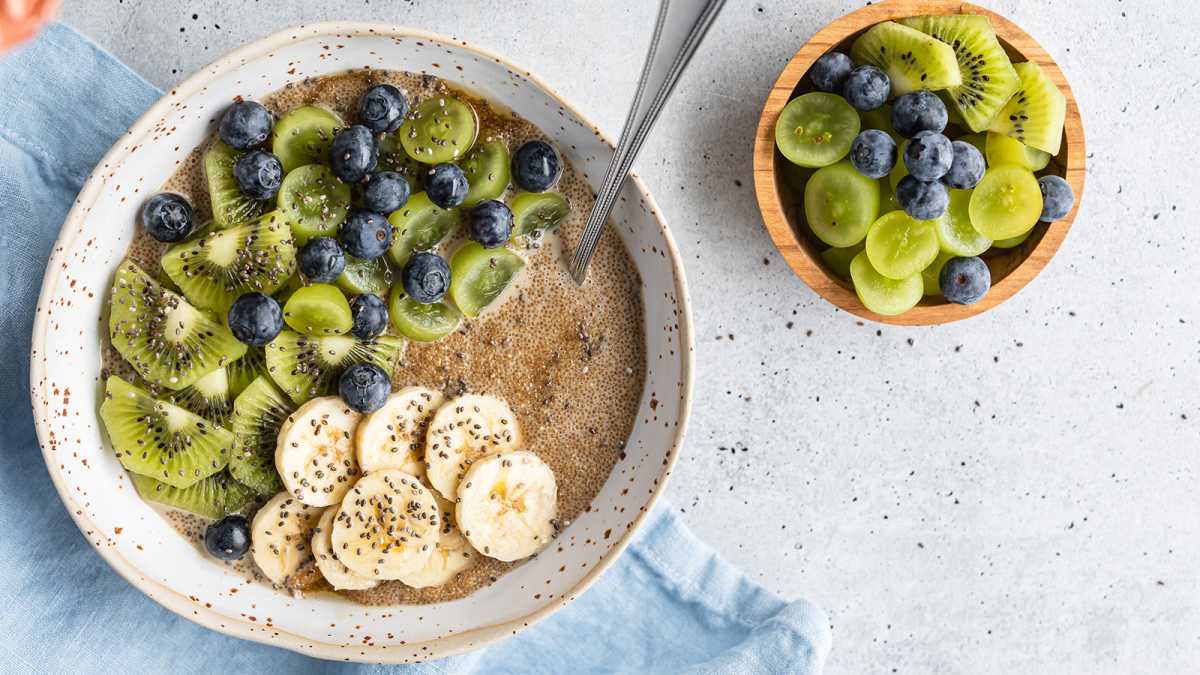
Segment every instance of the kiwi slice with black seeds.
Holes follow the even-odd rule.
[[[203,162],[213,219],[213,229],[221,230],[256,218],[266,211],[271,200],[265,201],[255,199],[243,194],[233,172],[234,164],[243,153],[232,148],[218,140],[205,153]]]
[[[279,211],[273,211],[251,222],[214,232],[197,240],[173,246],[161,259],[160,263],[167,274],[181,288],[188,299],[201,308],[213,310],[223,315],[240,295],[249,292],[273,293],[285,284],[296,270],[295,255],[291,229]]]
[[[153,478],[176,488],[186,488],[220,471],[227,465],[233,445],[232,433],[185,409],[167,401],[156,399],[147,392],[116,376],[110,376],[107,382],[104,400],[100,407],[100,415],[121,464],[133,473]]]
[[[186,511],[211,519],[218,519],[243,509],[253,501],[255,494],[251,489],[232,478],[228,472],[222,471],[199,481],[187,488],[179,488],[149,477],[133,474],[132,481],[143,499]]]
[[[262,496],[272,495],[283,489],[275,465],[276,440],[279,430],[286,419],[296,408],[292,401],[281,392],[268,376],[258,376],[236,399],[233,406],[232,427],[234,438],[234,448],[230,458],[228,470],[233,477]]]
[[[945,90],[945,99],[949,100],[951,110],[957,111],[968,129],[974,132],[985,130],[1020,86],[1020,81],[988,18],[980,15],[916,16],[902,20],[900,23],[929,35],[949,45],[954,50],[963,83]]]
[[[109,327],[112,345],[143,379],[173,390],[183,389],[207,374],[240,358],[248,348],[236,339],[226,327],[189,303],[181,296],[164,288],[133,262],[127,260],[117,270],[111,296]]]
[[[373,363],[391,374],[402,354],[405,343],[402,339],[390,336],[383,336],[371,341],[365,341],[342,335],[314,337],[284,330],[266,348],[267,373],[293,402],[300,404],[316,396],[331,393],[341,372],[348,366],[358,363]]]
[[[202,416],[218,426],[228,426],[229,417],[232,411],[233,399],[230,389],[227,368],[219,368],[200,378],[191,385],[170,396],[172,402]]]
[[[265,357],[263,348],[250,346],[242,357],[234,361],[225,368],[227,376],[229,393],[230,397],[235,399],[258,377],[265,374]]]
[[[948,45],[915,29],[888,20],[875,25],[856,40],[851,49],[851,56],[856,64],[870,64],[881,68],[890,78],[893,98],[921,89],[939,90],[962,85],[962,80],[954,50]]]
[[[1031,147],[1048,153],[1052,156],[1057,155],[1061,147],[1066,114],[1066,98],[1040,67],[1031,62],[1013,64],[1021,83],[1019,89],[992,122],[988,130],[1007,135]]]

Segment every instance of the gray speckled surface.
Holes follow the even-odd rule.
[[[942,328],[903,329],[863,324],[819,299],[784,266],[761,225],[749,177],[752,139],[765,93],[788,58],[822,25],[863,3],[731,0],[680,86],[638,165],[674,228],[691,282],[697,331],[696,402],[689,439],[668,493],[695,531],[766,586],[786,596],[807,596],[829,610],[836,638],[828,672],[1194,672],[1200,665],[1200,300],[1195,288],[1200,215],[1193,133],[1200,104],[1200,54],[1189,28],[1200,24],[1200,4],[1188,2],[998,0],[988,3],[1037,37],[1067,72],[1083,112],[1089,147],[1088,191],[1072,233],[1050,267],[1017,297],[985,316]],[[620,128],[656,3],[509,0],[499,13],[480,3],[422,0],[247,2],[200,0],[66,0],[62,17],[164,88],[234,47],[290,24],[340,18],[398,23],[449,34],[497,50],[538,73],[613,135]]]

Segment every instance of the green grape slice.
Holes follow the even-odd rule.
[[[436,164],[455,161],[469,152],[475,141],[478,128],[478,119],[473,108],[459,99],[438,93],[417,105],[397,132],[401,144],[409,157],[426,164]]]
[[[272,151],[280,161],[286,174],[304,165],[320,163],[328,164],[330,147],[337,131],[346,126],[339,116],[324,108],[316,106],[305,106],[295,109],[282,116],[276,123],[272,135]]]
[[[410,188],[410,193],[415,193],[422,190],[422,176],[428,171],[428,167],[408,156],[401,144],[397,135],[394,133],[385,135],[379,144],[379,157],[376,170],[387,170],[394,171],[402,175],[408,183]]]
[[[292,293],[283,308],[283,320],[293,329],[303,334],[318,337],[330,335],[341,335],[347,333],[353,325],[352,313],[348,302],[342,292],[333,285],[318,283],[301,288]]]
[[[799,96],[788,103],[781,113],[775,128],[775,138],[778,149],[788,160],[797,165],[814,168],[829,166],[843,159],[849,152],[851,146],[861,127],[861,121],[857,112],[841,96],[820,92],[814,92]]]
[[[865,251],[870,260],[872,268],[888,278],[902,280],[919,273],[935,259],[940,248],[934,221],[917,221],[901,211],[885,214],[872,224],[867,234]]]
[[[469,242],[458,250],[450,260],[451,278],[450,296],[461,312],[469,317],[475,317],[486,307],[498,298],[525,263],[521,257],[506,247],[487,249],[476,242]]]
[[[444,209],[434,204],[425,192],[418,192],[411,197],[405,205],[390,214],[389,221],[393,228],[393,242],[387,254],[397,269],[402,269],[414,251],[428,251],[449,237],[459,226],[461,219],[460,208]]]
[[[1011,238],[999,240],[993,242],[993,247],[1000,249],[1010,249],[1019,246],[1027,240],[1034,231],[1032,228],[1030,230],[1020,235]]]
[[[866,308],[880,315],[891,316],[902,314],[916,305],[922,299],[924,289],[922,276],[919,272],[899,280],[889,278],[881,274],[872,267],[867,252],[863,250],[851,262],[850,271],[857,296]]]
[[[554,192],[531,193],[523,192],[516,195],[512,200],[510,206],[513,216],[513,226],[512,237],[526,235],[538,230],[552,229],[558,227],[571,211],[570,205],[564,197]]]
[[[865,248],[865,244],[861,242],[855,245],[847,247],[835,247],[827,249],[820,254],[823,262],[836,276],[850,282],[850,264],[854,257]]]
[[[902,145],[905,139],[896,132],[891,122],[891,118],[892,106],[886,104],[874,110],[865,112],[859,111],[861,122],[861,130],[874,129],[883,131],[889,135],[896,143],[898,147]]]
[[[392,290],[389,306],[390,319],[396,330],[406,337],[419,342],[434,342],[457,329],[462,319],[461,313],[451,305],[441,302],[422,304],[407,296],[400,284],[396,284]]]
[[[1052,157],[1049,153],[1027,146],[1014,138],[993,132],[989,132],[986,137],[984,153],[989,166],[997,166],[1009,164],[1021,166],[1031,171],[1040,171],[1048,166]]]
[[[958,256],[945,251],[941,251],[932,263],[921,272],[925,296],[934,296],[941,295],[940,284],[939,278],[941,270],[945,263],[951,259]]]
[[[504,193],[510,183],[510,164],[509,153],[503,142],[498,139],[487,139],[477,145],[460,165],[467,178],[469,187],[463,206],[468,208],[486,200],[499,199]]]
[[[949,203],[946,213],[934,222],[941,250],[962,257],[971,257],[980,255],[991,247],[992,240],[981,234],[971,224],[969,209],[972,190],[949,190]]]
[[[969,205],[970,222],[982,234],[994,240],[1009,239],[1028,232],[1038,223],[1043,207],[1043,199],[1037,180],[1032,172],[1025,168],[1014,165],[1002,165],[989,168],[980,183],[974,188]]]
[[[294,169],[285,176],[278,194],[279,207],[290,225],[297,244],[301,246],[314,236],[336,236],[340,225],[345,221],[351,201],[351,187],[338,179],[328,167],[318,164],[309,164]]]
[[[382,297],[386,295],[392,282],[392,273],[382,257],[370,260],[364,260],[346,254],[346,265],[344,271],[334,282],[336,286],[346,293],[353,295],[371,293]]]
[[[866,236],[868,230],[879,214],[879,184],[877,180],[862,176],[847,160],[816,171],[807,183],[804,194],[805,216],[814,234],[823,242],[833,247],[847,247],[859,243]]]

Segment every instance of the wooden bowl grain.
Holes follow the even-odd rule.
[[[987,311],[1013,296],[1042,271],[1063,243],[1081,204],[1085,180],[1085,140],[1078,105],[1059,66],[1035,40],[1006,18],[977,5],[951,0],[887,0],[850,13],[831,23],[809,40],[784,68],[768,96],[757,129],[754,154],[754,174],[756,194],[766,228],[786,262],[801,279],[826,300],[855,315],[880,322],[901,325],[937,325],[964,319]],[[776,149],[774,131],[779,114],[790,99],[813,89],[805,76],[814,62],[827,52],[838,50],[848,53],[850,45],[864,30],[880,22],[914,16],[962,13],[987,15],[1005,49],[1014,61],[1034,61],[1048,74],[1068,100],[1063,146],[1046,170],[1064,177],[1075,191],[1076,203],[1068,217],[1050,224],[1039,223],[1025,243],[1012,249],[991,251],[983,256],[991,271],[994,285],[982,301],[970,306],[948,303],[939,296],[926,296],[916,307],[898,316],[881,316],[862,306],[850,283],[835,276],[823,263],[819,254],[827,246],[814,237],[803,220],[803,192],[788,182],[785,171],[789,163]]]

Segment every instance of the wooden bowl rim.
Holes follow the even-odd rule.
[[[1035,40],[1007,18],[978,5],[954,0],[887,0],[849,13],[834,21],[815,34],[789,61],[774,84],[764,105],[757,130],[754,151],[754,174],[756,195],[765,226],[787,264],[806,284],[827,301],[857,316],[878,322],[899,325],[938,325],[976,316],[1004,302],[1023,288],[1044,269],[1065,239],[1078,212],[1084,192],[1086,151],[1084,134],[1078,106],[1068,82],[1056,62]],[[854,291],[843,286],[826,271],[821,261],[806,249],[784,211],[776,180],[774,128],[780,112],[815,60],[851,35],[879,22],[929,14],[960,14],[981,14],[988,17],[1001,40],[1028,60],[1037,63],[1055,81],[1067,100],[1064,176],[1075,192],[1075,206],[1066,217],[1049,225],[1039,242],[1009,274],[994,284],[984,299],[974,305],[956,305],[951,303],[921,304],[898,316],[884,316],[872,312],[862,305]]]

